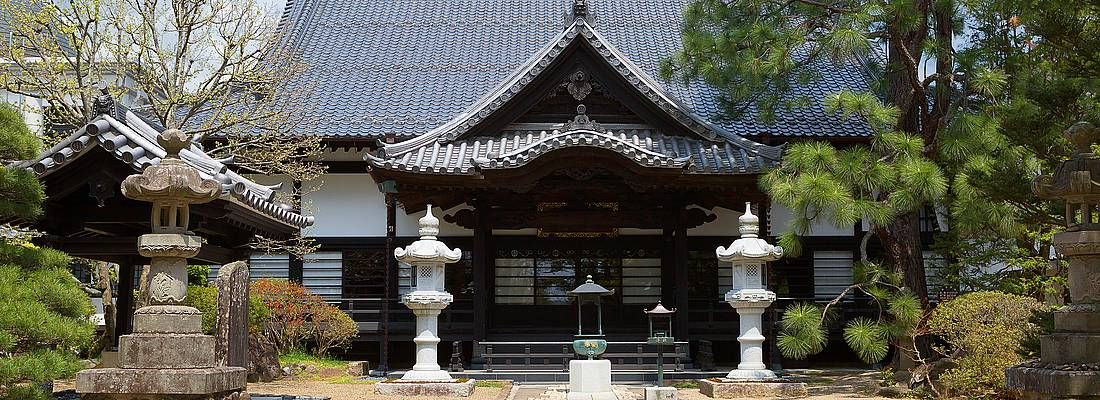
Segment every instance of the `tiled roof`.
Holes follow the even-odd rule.
[[[453,119],[511,76],[521,66],[567,27],[563,17],[572,0],[289,0],[282,24],[288,41],[299,49],[312,70],[306,75],[314,92],[303,100],[317,133],[329,136],[379,137],[388,134],[407,137],[423,134]],[[816,65],[822,79],[809,84],[794,84],[793,96],[805,95],[816,101],[812,106],[779,112],[773,124],[761,123],[751,109],[744,118],[735,121],[723,119],[717,91],[701,82],[688,83],[658,82],[683,106],[729,132],[739,135],[808,136],[868,136],[871,130],[861,121],[826,114],[818,100],[841,89],[868,90],[868,76],[862,65],[834,65],[823,63]],[[681,11],[688,0],[591,0],[588,5],[594,12],[594,27],[613,45],[649,76],[656,76],[660,61],[680,48]]]
[[[367,155],[373,167],[426,174],[476,175],[485,170],[519,168],[543,154],[566,147],[583,147],[600,148],[616,152],[644,167],[680,169],[689,174],[732,174],[757,173],[776,161],[753,154],[727,141],[719,142],[663,134],[650,129],[619,129],[609,131],[582,129],[566,131],[507,131],[493,137],[471,137],[443,144],[435,142],[389,158]]]
[[[148,122],[133,112],[118,106],[114,112],[101,114],[84,127],[76,131],[34,159],[22,162],[16,165],[32,170],[40,178],[60,170],[66,164],[88,153],[93,147],[98,146],[138,172],[151,165],[158,163],[166,153],[156,138],[164,128]],[[274,196],[279,187],[260,185],[230,170],[227,165],[232,163],[231,159],[219,160],[211,157],[196,143],[189,148],[181,151],[180,158],[189,165],[197,169],[203,178],[216,180],[221,183],[223,190],[222,199],[242,203],[262,215],[297,228],[311,226],[315,218],[294,213],[291,206],[275,202]]]

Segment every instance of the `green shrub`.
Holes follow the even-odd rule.
[[[202,313],[202,329],[205,334],[215,334],[218,297],[216,286],[209,286],[189,285],[187,295],[184,303],[197,309]],[[249,328],[251,332],[261,332],[270,316],[270,312],[256,293],[250,290],[249,301]]]
[[[337,308],[327,304],[320,304],[318,308],[313,310],[312,319],[314,325],[315,355],[324,356],[334,348],[345,347],[358,335],[358,324],[347,314]]]
[[[954,358],[957,365],[940,376],[941,383],[950,395],[972,397],[987,396],[1003,390],[1005,385],[1005,369],[1024,360],[1019,353],[1025,339],[1037,330],[1037,326],[1030,322],[1031,318],[1043,305],[1032,298],[996,292],[976,292],[963,295],[940,305],[933,311],[928,323],[930,333],[938,336],[948,345],[940,351]]]
[[[202,313],[202,331],[207,334],[213,334],[216,328],[217,306],[217,291],[215,287],[209,286],[189,285],[184,303],[197,309]]]
[[[209,286],[209,277],[211,269],[209,265],[187,265],[188,285]]]

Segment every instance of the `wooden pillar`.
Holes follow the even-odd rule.
[[[134,308],[134,280],[135,270],[138,262],[136,258],[130,257],[122,259],[119,263],[118,284],[116,308],[116,320],[115,335],[112,340],[112,344],[117,347],[121,335],[132,333],[132,324]]]
[[[299,284],[303,284],[304,263],[303,259],[291,253],[288,257],[288,277],[290,281],[295,282]],[[296,179],[293,183],[293,194],[294,212],[301,213],[301,203],[302,199],[301,194],[302,182]]]
[[[475,341],[485,341],[490,317],[488,311],[488,303],[491,295],[489,291],[489,280],[493,276],[492,271],[493,266],[489,264],[493,258],[489,253],[488,241],[491,235],[491,229],[488,223],[489,206],[486,202],[475,200],[475,221],[472,256],[473,279],[474,283],[473,312],[474,318],[473,337]]]
[[[384,292],[381,307],[380,321],[382,333],[382,338],[380,344],[380,353],[379,370],[385,372],[389,370],[388,364],[390,305],[397,293],[397,264],[393,254],[396,244],[396,199],[394,194],[388,192],[385,196],[386,206],[386,237],[384,282]]]
[[[662,250],[661,273],[661,284],[662,288],[661,301],[670,307],[679,306],[676,302],[677,285],[676,276],[676,260],[674,244],[674,239],[675,229],[670,223],[663,228],[661,242]]]
[[[675,263],[675,302],[677,309],[676,318],[678,327],[674,332],[676,336],[688,341],[689,335],[689,289],[690,283],[688,277],[688,245],[684,206],[682,204],[677,206],[675,210],[673,244]]]

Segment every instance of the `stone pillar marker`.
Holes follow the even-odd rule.
[[[772,245],[758,236],[759,230],[759,218],[751,213],[751,203],[746,203],[745,213],[739,217],[739,237],[728,248],[720,246],[715,250],[718,261],[731,263],[732,273],[731,289],[723,298],[738,312],[740,333],[737,339],[740,344],[740,362],[737,368],[729,372],[726,378],[719,381],[699,380],[700,392],[707,396],[721,398],[733,398],[767,396],[798,397],[806,395],[807,389],[804,383],[786,381],[778,378],[776,374],[767,368],[763,361],[762,313],[776,300],[776,294],[766,289],[767,263],[778,260],[784,255],[782,247]]]
[[[216,180],[201,178],[197,171],[178,158],[179,152],[190,145],[190,137],[179,130],[169,129],[158,135],[158,142],[167,151],[160,163],[146,168],[143,173],[129,176],[122,182],[122,193],[129,198],[152,203],[151,216],[152,233],[138,237],[138,254],[151,258],[148,289],[151,303],[134,312],[134,333],[120,338],[119,368],[85,370],[77,374],[76,390],[86,399],[239,399],[249,397],[243,391],[245,384],[245,368],[220,365],[215,355],[215,338],[201,333],[201,313],[195,308],[183,305],[187,288],[187,259],[198,254],[202,244],[201,238],[187,231],[189,223],[189,205],[209,202],[221,196],[222,187]]]
[[[1068,284],[1071,302],[1057,311],[1054,316],[1054,333],[1040,337],[1041,359],[1006,369],[1006,386],[1021,393],[1026,398],[1057,399],[1100,399],[1100,181],[1100,159],[1093,154],[1091,146],[1100,140],[1100,130],[1088,122],[1078,122],[1064,133],[1075,148],[1074,154],[1057,168],[1052,176],[1039,176],[1033,181],[1032,190],[1042,198],[1065,200],[1066,231],[1055,235],[1053,241],[1058,254],[1069,259]]]

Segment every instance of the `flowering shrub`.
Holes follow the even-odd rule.
[[[281,355],[306,348],[307,341],[315,344],[313,351],[316,355],[323,356],[334,348],[346,346],[358,333],[358,325],[347,315],[336,307],[328,304],[320,297],[307,291],[302,285],[290,281],[264,279],[254,283],[252,289],[270,312],[263,333],[275,346]]]
[[[934,310],[928,323],[930,332],[944,340],[949,345],[939,351],[952,358],[958,364],[944,373],[939,379],[952,396],[982,397],[1004,390],[1005,381],[1005,369],[1024,360],[1019,352],[1025,339],[1037,331],[1037,326],[1028,321],[1041,307],[1041,303],[1031,298],[997,292],[976,292],[963,295],[940,305]]]
[[[312,327],[309,320],[312,309],[316,308],[316,303],[323,303],[320,297],[308,292],[303,286],[284,280],[263,279],[254,283],[252,288],[263,303],[270,311],[270,316],[265,326],[263,333],[274,345],[281,355],[299,348],[304,341],[312,335]]]

